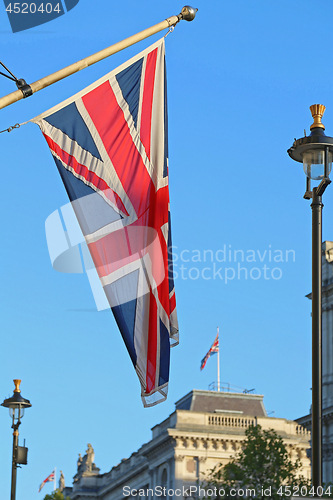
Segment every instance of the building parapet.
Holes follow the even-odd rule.
[[[206,415],[206,425],[210,426],[225,427],[234,427],[247,428],[252,425],[255,425],[257,419],[249,417],[248,418],[244,417],[229,416],[215,415]]]
[[[186,410],[176,410],[169,418],[153,428],[153,439],[155,439],[163,434],[169,429],[188,430],[200,432],[218,432],[229,429],[237,432],[244,433],[249,426],[259,424],[264,429],[269,429],[274,428],[280,435],[298,436],[302,436],[310,438],[310,432],[298,422],[281,418],[269,417],[254,417],[250,415],[240,415],[241,412],[235,412],[219,410],[214,413],[210,413],[190,412]]]

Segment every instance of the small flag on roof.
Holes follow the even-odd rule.
[[[214,354],[219,352],[219,332],[218,332],[214,341],[212,345],[207,353],[203,359],[202,358],[200,369],[201,370],[204,368],[210,356]]]
[[[47,482],[54,482],[55,484],[55,469],[40,485],[38,492],[40,492],[44,486]]]

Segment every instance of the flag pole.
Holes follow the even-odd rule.
[[[1,98],[0,99],[0,110],[16,102],[73,74],[114,54],[157,33],[164,29],[173,27],[181,20],[192,21],[198,9],[193,8],[189,6],[185,6],[179,15],[174,15],[155,25],[127,38],[108,47],[75,63],[68,66],[29,85],[25,85],[24,91],[19,89]]]
[[[217,373],[218,379],[217,377],[218,383],[218,391],[220,391],[220,349],[219,332],[219,327],[217,327],[218,343],[218,350],[217,355],[218,353],[217,362]]]
[[[54,492],[56,489],[56,468],[55,466],[54,473]]]

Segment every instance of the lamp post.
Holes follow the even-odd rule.
[[[326,188],[331,182],[329,176],[332,166],[333,144],[333,138],[326,136],[324,132],[325,128],[321,121],[325,109],[323,105],[317,104],[309,107],[314,121],[310,128],[310,135],[296,140],[288,151],[289,156],[295,161],[302,162],[306,178],[306,191],[304,195],[304,199],[312,199],[312,330],[312,483],[315,488],[322,485],[322,210],[323,206],[322,196]],[[311,190],[311,180],[319,180],[320,184]]]
[[[4,400],[4,402],[0,405],[9,408],[9,414],[12,419],[13,437],[12,471],[11,490],[11,495],[10,500],[15,500],[16,494],[16,484],[17,464],[27,464],[27,453],[28,449],[25,447],[18,446],[18,438],[19,434],[18,429],[21,423],[21,420],[24,415],[24,409],[32,406],[29,400],[25,399],[21,396],[21,392],[19,388],[21,380],[17,379],[14,379],[15,389],[12,397]]]

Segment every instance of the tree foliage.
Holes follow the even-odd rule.
[[[68,497],[65,498],[62,492],[58,489],[57,489],[50,494],[47,494],[44,498],[44,500],[70,500],[70,498]]]
[[[252,494],[248,495],[257,499],[266,499],[279,500],[292,497],[285,488],[290,487],[290,493],[303,486],[310,488],[309,482],[300,474],[302,465],[299,457],[294,463],[290,458],[286,447],[281,437],[273,430],[263,430],[260,425],[249,427],[245,432],[246,438],[243,444],[243,449],[225,466],[219,465],[212,469],[205,483],[205,488],[217,491],[211,498],[224,498],[228,496],[235,498],[244,498],[244,494],[234,495],[235,490],[252,490]]]

